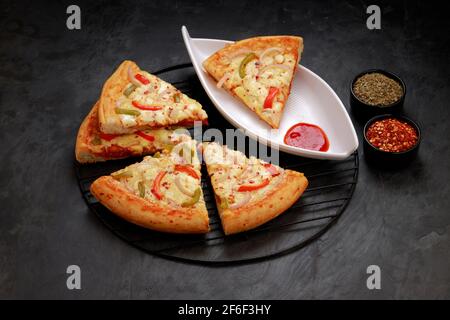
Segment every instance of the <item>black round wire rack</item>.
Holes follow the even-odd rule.
[[[358,152],[354,153],[344,161],[314,160],[286,154],[280,151],[279,158],[281,167],[303,172],[309,181],[309,186],[300,199],[288,210],[275,219],[255,229],[235,235],[225,236],[222,229],[212,190],[205,167],[202,168],[202,186],[207,209],[209,214],[211,231],[203,235],[188,235],[170,234],[153,231],[132,224],[116,216],[94,198],[89,191],[90,184],[100,176],[107,175],[128,165],[140,161],[140,158],[127,159],[87,165],[80,165],[75,161],[75,170],[82,195],[91,211],[116,235],[130,244],[148,253],[179,261],[209,265],[222,265],[255,262],[277,257],[302,248],[321,236],[340,218],[350,201],[357,183],[359,165]],[[205,93],[190,63],[186,63],[163,69],[152,73],[170,82],[183,92],[200,102],[208,114],[209,127],[218,129],[223,132],[228,128],[234,128],[217,111]]]

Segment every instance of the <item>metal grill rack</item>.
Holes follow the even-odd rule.
[[[327,231],[340,217],[350,201],[357,183],[359,163],[357,152],[344,161],[313,160],[290,155],[280,152],[280,166],[284,168],[304,172],[309,181],[309,186],[297,203],[279,217],[253,230],[240,234],[225,236],[221,226],[212,190],[205,167],[202,167],[202,186],[207,209],[209,214],[211,231],[204,235],[180,235],[157,232],[136,226],[117,217],[99,203],[89,192],[90,184],[97,178],[120,169],[141,159],[127,159],[89,165],[79,165],[75,160],[75,169],[81,192],[88,206],[108,228],[125,241],[146,252],[172,259],[193,263],[213,265],[255,262],[283,255],[306,246]],[[153,73],[172,83],[182,91],[199,101],[207,112],[209,117],[209,126],[222,130],[233,127],[216,110],[204,92],[190,64],[182,64],[155,72]]]

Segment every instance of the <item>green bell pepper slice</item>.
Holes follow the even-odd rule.
[[[239,74],[241,78],[244,78],[246,74],[246,73],[245,69],[248,63],[254,59],[257,59],[257,57],[255,53],[250,53],[245,56],[245,57],[241,62],[240,66],[239,67]]]
[[[193,197],[189,200],[186,201],[181,204],[182,207],[190,207],[192,206],[199,201],[201,193],[201,189],[199,188],[197,188],[194,193]]]

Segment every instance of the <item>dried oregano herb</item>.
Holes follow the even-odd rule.
[[[383,74],[374,72],[366,74],[358,78],[353,85],[353,91],[358,99],[367,104],[375,106],[381,106],[381,107],[390,105],[398,101],[403,96],[403,88],[397,81]]]

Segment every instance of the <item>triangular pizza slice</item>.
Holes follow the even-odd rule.
[[[103,176],[94,181],[90,188],[92,195],[119,217],[140,226],[158,231],[176,233],[205,233],[209,231],[209,221],[201,186],[200,162],[197,156],[195,139],[176,145],[170,153],[157,154],[152,157],[146,156],[142,162],[131,165],[108,176]]]
[[[100,131],[98,119],[98,107],[99,103],[97,102],[82,123],[79,129],[76,142],[75,153],[77,161],[81,163],[90,163],[150,154],[167,149],[170,150],[177,144],[183,141],[187,141],[191,139],[187,132],[183,129],[150,129],[137,131],[129,134],[106,134]]]
[[[278,128],[281,120],[283,110],[290,93],[291,84],[303,50],[303,38],[294,36],[267,36],[252,38],[236,42],[221,49],[204,61],[203,65],[206,70],[217,82],[217,87],[223,87],[242,101],[263,120],[274,128]]]
[[[202,148],[203,156],[215,195],[217,205],[225,234],[232,234],[252,229],[276,217],[293,205],[300,197],[308,185],[308,181],[302,173],[290,170],[285,170],[275,165],[265,162],[254,157],[247,158],[242,152],[230,150],[216,143],[203,143]]]
[[[124,61],[104,84],[99,103],[99,115],[100,131],[109,134],[119,134],[130,133],[144,129],[166,127],[175,125],[182,126],[192,125],[196,121],[207,122],[207,115],[198,102],[184,94],[172,85],[141,69],[133,61]]]

